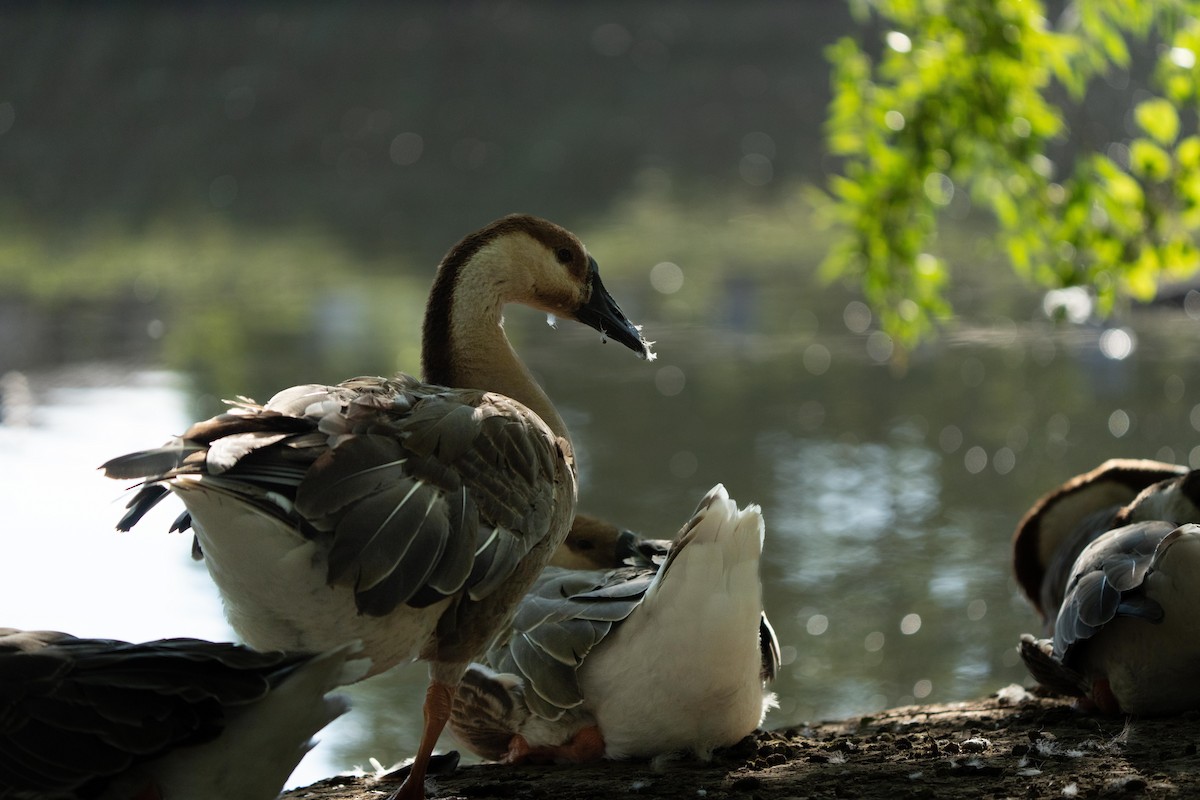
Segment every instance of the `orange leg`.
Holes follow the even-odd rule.
[[[605,746],[603,737],[598,727],[593,725],[580,730],[564,745],[531,747],[522,735],[514,735],[510,741],[508,752],[503,760],[504,763],[513,764],[531,763],[536,764],[559,763],[583,763],[600,760],[604,756]]]
[[[410,771],[404,782],[389,800],[424,800],[424,785],[427,768],[437,741],[450,715],[455,687],[432,679],[428,688],[424,708],[424,726],[418,750]]]
[[[597,761],[603,758],[605,750],[605,743],[599,727],[595,725],[580,729],[565,748],[570,760],[574,762],[581,763],[592,761]]]

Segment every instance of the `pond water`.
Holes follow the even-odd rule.
[[[523,355],[563,412],[581,457],[581,507],[651,536],[671,536],[709,487],[720,480],[739,503],[761,503],[768,524],[763,573],[766,607],[783,647],[784,666],[775,687],[780,703],[766,723],[772,727],[873,712],[900,703],[962,701],[1026,678],[1013,649],[1018,635],[1037,626],[1009,576],[1009,539],[1017,519],[1040,493],[1112,456],[1151,457],[1195,464],[1199,459],[1200,381],[1194,370],[1200,327],[1182,308],[1138,309],[1118,327],[1001,321],[986,325],[958,324],[911,355],[902,369],[886,359],[886,344],[855,320],[862,310],[850,304],[843,325],[764,335],[726,315],[710,326],[644,321],[661,358],[650,364],[568,323],[551,332],[535,314],[510,314],[509,328]],[[196,417],[195,375],[163,370],[143,353],[112,352],[92,361],[37,365],[4,376],[0,447],[0,496],[5,529],[0,542],[2,624],[134,640],[179,635],[224,639],[231,636],[203,567],[190,561],[188,538],[165,533],[177,508],[160,508],[131,534],[114,533],[125,488],[100,476],[96,465],[114,455],[161,442]],[[414,664],[350,689],[356,708],[331,728],[291,781],[298,785],[376,759],[387,765],[411,755],[416,743],[425,670]],[[299,352],[291,368],[302,381],[305,355]]]

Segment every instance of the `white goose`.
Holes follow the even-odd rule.
[[[753,505],[739,511],[720,484],[707,494],[658,567],[643,564],[604,572],[548,567],[517,611],[509,640],[489,653],[489,665],[472,664],[460,686],[449,726],[464,745],[485,758],[515,762],[530,760],[583,761],[599,758],[653,757],[688,751],[707,759],[715,747],[735,744],[759,725],[775,698],[764,688],[778,666],[778,647],[762,609],[759,563],[764,532],[760,509]]]
[[[0,630],[0,798],[154,797],[169,800],[272,800],[311,745],[311,736],[349,708],[343,697],[325,696],[337,686],[359,679],[369,665],[355,656],[352,643],[320,656],[256,652],[242,646],[187,639],[164,640],[135,644],[111,640],[79,639],[60,632]]]
[[[431,663],[423,732],[414,766],[397,797],[421,798],[428,759],[449,714],[453,692],[469,662],[482,653],[566,534],[576,502],[575,462],[563,420],[509,344],[502,327],[502,306],[513,301],[586,324],[649,359],[650,347],[603,288],[595,262],[573,234],[543,219],[514,214],[465,237],[442,260],[431,291],[422,332],[423,382],[407,375],[354,379],[335,386],[306,385],[284,390],[262,406],[243,399],[228,413],[198,424],[162,448],[121,457],[103,465],[109,477],[146,479],[118,528],[130,527],[169,490],[180,497],[188,509],[175,528],[195,527],[197,547],[221,593],[229,621],[248,644],[261,649],[322,650],[359,639],[376,672],[418,657]]]

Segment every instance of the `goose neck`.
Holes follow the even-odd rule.
[[[504,331],[502,311],[506,301],[504,273],[481,264],[478,257],[459,266],[447,260],[439,270],[426,310],[422,347],[423,379],[430,383],[457,388],[467,388],[499,393],[518,401],[536,413],[556,435],[570,440],[565,424],[544,391],[512,347]]]

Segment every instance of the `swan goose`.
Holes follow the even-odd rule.
[[[1113,714],[1163,715],[1200,708],[1200,689],[1194,679],[1195,666],[1200,663],[1200,642],[1196,642],[1194,621],[1200,610],[1200,538],[1200,502],[1200,471],[1159,464],[1149,470],[1172,475],[1142,488],[1133,499],[1118,507],[1087,511],[1083,506],[1084,518],[1053,555],[1047,586],[1061,586],[1061,593],[1043,592],[1049,639],[1024,635],[1018,649],[1031,674],[1048,689],[1081,698],[1081,707]],[[1097,470],[1075,485],[1098,496],[1112,492],[1097,485],[1125,481]]]
[[[368,662],[355,656],[357,646],[351,643],[319,656],[254,651],[244,646],[187,639],[172,639],[133,644],[120,641],[76,638],[65,633],[0,628],[0,798],[153,797],[168,800],[272,800],[312,744],[311,736],[349,708],[344,698],[326,695],[336,687],[356,680],[367,670]]]
[[[431,663],[424,726],[414,766],[397,797],[422,798],[426,768],[462,674],[512,616],[517,603],[566,534],[576,503],[575,462],[566,425],[503,334],[502,307],[510,301],[584,323],[649,360],[654,354],[600,282],[596,263],[573,233],[540,218],[513,214],[465,237],[441,260],[427,304],[422,341],[424,382],[408,375],[352,379],[336,386],[304,385],[284,390],[263,405],[242,399],[228,413],[200,422],[162,448],[123,456],[102,466],[110,477],[145,479],[118,528],[126,531],[169,491],[182,498],[187,510],[173,528],[194,528],[197,548],[220,591],[230,623],[246,643],[258,648],[322,651],[352,639],[361,641],[376,673],[417,657]]]
[[[518,609],[509,639],[488,653],[488,664],[472,664],[460,685],[449,725],[456,738],[479,756],[514,763],[525,761],[585,761],[599,758],[660,757],[687,751],[707,759],[715,747],[732,745],[754,731],[775,699],[764,687],[779,666],[778,644],[762,610],[759,562],[764,531],[760,508],[752,505],[740,511],[719,483],[707,495],[656,566],[635,553],[630,566],[604,571],[547,567]],[[593,530],[593,538],[620,539],[619,554],[631,540],[613,527],[607,537]],[[641,554],[654,547],[654,539],[633,543]]]
[[[577,512],[565,540],[551,557],[548,566],[577,570],[607,570],[636,565],[654,566],[666,555],[672,542],[668,539],[646,539],[627,529],[620,528],[607,520],[591,514]]]
[[[1089,472],[1075,476],[1039,498],[1023,516],[1014,533],[1012,548],[1012,568],[1018,587],[1051,630],[1073,562],[1087,544],[1106,531],[1119,526],[1116,522],[1117,513],[1147,488],[1159,482],[1185,474],[1186,468],[1164,462],[1136,459],[1110,459]]]

